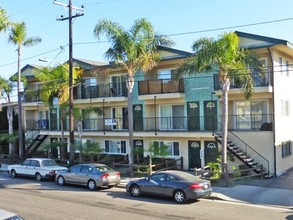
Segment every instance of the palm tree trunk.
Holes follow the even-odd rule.
[[[128,121],[129,139],[129,146],[130,150],[129,157],[129,161],[131,177],[133,177],[134,174],[133,173],[134,155],[133,152],[133,106],[133,94],[132,92],[128,92]]]
[[[128,79],[126,83],[127,84],[128,92],[128,121],[129,139],[129,147],[130,149],[129,158],[130,172],[132,178],[134,175],[133,171],[134,159],[133,135],[133,129],[134,131],[133,124],[133,97],[134,79],[134,74],[129,73]]]
[[[228,78],[227,78],[222,81],[222,93],[223,97],[222,114],[223,114],[221,119],[222,129],[222,172],[224,176],[224,178],[227,184],[228,178],[228,173],[227,154],[227,141],[228,123],[228,92],[230,88],[230,82]]]
[[[17,86],[18,92],[18,122],[19,144],[19,157],[22,158],[23,156],[23,132],[22,117],[22,113],[21,96],[20,86],[21,82],[21,68],[20,70],[21,62],[21,47],[19,44],[18,49],[18,82]]]
[[[8,127],[9,132],[9,136],[12,136],[13,134],[13,108],[10,106],[8,106],[7,109],[7,117],[9,128]],[[10,142],[9,143],[9,155],[12,156],[14,155],[14,144]]]

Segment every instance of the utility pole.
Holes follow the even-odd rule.
[[[73,49],[72,34],[72,19],[78,17],[85,15],[82,13],[77,13],[73,16],[72,13],[73,9],[84,12],[83,5],[81,8],[73,6],[72,5],[72,0],[69,0],[69,4],[67,6],[66,4],[55,1],[53,1],[54,4],[68,8],[68,12],[69,16],[68,17],[64,17],[62,16],[56,20],[61,21],[68,20],[69,22],[69,107],[68,111],[69,115],[69,140],[70,154],[69,159],[70,165],[71,167],[74,163],[74,127],[73,106],[73,60],[72,53]]]

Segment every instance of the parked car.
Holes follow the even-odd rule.
[[[24,220],[24,218],[23,218],[17,214],[14,213],[3,209],[0,209],[0,219],[7,220]]]
[[[87,186],[89,190],[94,190],[98,187],[102,187],[104,186],[110,188],[115,186],[119,184],[121,180],[120,173],[114,170],[108,166],[103,164],[91,163],[93,164],[81,164],[70,167],[67,171],[61,171],[57,172],[56,178],[55,178],[58,185],[71,184]]]
[[[137,197],[145,194],[159,196],[170,197],[174,199],[178,203],[183,203],[189,200],[193,199],[195,200],[199,198],[205,197],[209,197],[212,192],[210,181],[201,179],[195,176],[185,172],[181,171],[163,171],[152,174],[148,177],[131,181],[127,183],[126,187],[126,191],[129,192],[131,196]]]
[[[24,176],[33,177],[38,181],[40,181],[44,179],[54,179],[57,171],[61,170],[65,170],[68,168],[61,166],[58,165],[55,160],[46,158],[29,158],[20,164],[11,165],[7,166],[8,174],[9,172],[12,178],[16,178],[18,176]]]

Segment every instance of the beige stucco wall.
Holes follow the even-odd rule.
[[[257,152],[260,154],[269,161],[269,166],[270,174],[274,174],[274,153],[273,136],[273,132],[271,131],[261,131],[257,132],[253,131],[234,131],[233,133],[237,136],[242,140],[246,140],[244,141]],[[229,135],[228,138],[229,140]]]

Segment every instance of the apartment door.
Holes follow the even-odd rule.
[[[201,149],[200,145],[200,141],[188,141],[188,149],[189,165],[189,169],[199,168],[201,167],[200,150]]]
[[[144,140],[134,140],[134,161],[135,163],[139,163],[139,162],[143,161],[144,154],[143,141]]]
[[[215,101],[204,101],[204,120],[205,130],[212,130],[216,129],[217,122],[216,118],[217,112],[217,102]]]
[[[218,147],[218,145],[216,141],[205,141],[204,144],[204,151],[205,165],[206,165],[210,162],[216,162],[216,160],[219,154]]]
[[[133,115],[134,123],[133,121],[134,125],[134,130],[143,130],[143,106],[141,105],[133,105]]]
[[[198,101],[196,102],[187,102],[187,106],[188,124],[188,130],[200,130],[200,114],[199,107],[199,103]]]

